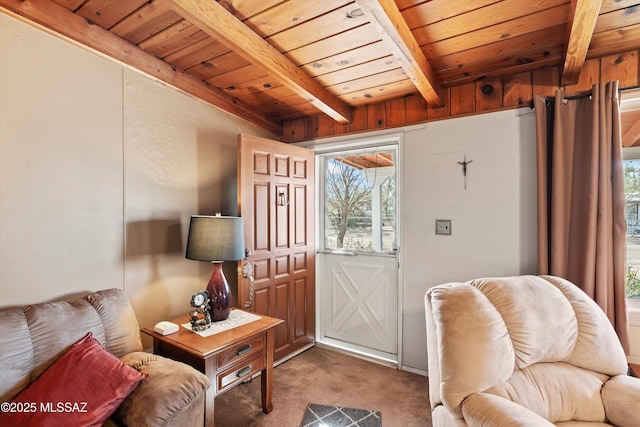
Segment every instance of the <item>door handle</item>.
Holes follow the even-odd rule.
[[[240,271],[238,272],[242,274],[242,277],[250,279],[249,299],[244,303],[244,309],[248,309],[252,307],[254,299],[255,293],[255,287],[253,275],[253,269],[250,259],[249,261],[250,252],[247,248],[245,262]]]
[[[358,256],[358,252],[353,252],[334,250],[321,250],[323,251],[318,251],[318,253],[335,255],[354,256]]]
[[[239,370],[236,374],[237,378],[239,378],[249,373],[252,369],[251,365],[249,365]]]
[[[287,197],[284,191],[279,191],[278,194],[278,203],[277,201],[278,206],[285,206],[289,205],[289,200],[288,202]]]
[[[249,345],[246,345],[236,351],[236,356],[240,356],[247,353],[251,351],[252,347],[251,344],[247,344]]]

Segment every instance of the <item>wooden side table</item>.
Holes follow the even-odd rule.
[[[154,353],[189,364],[205,374],[212,383],[205,396],[205,426],[214,426],[214,402],[216,396],[234,387],[257,373],[261,371],[261,396],[263,413],[269,413],[273,409],[271,400],[272,396],[274,352],[274,328],[284,321],[263,315],[259,315],[260,319],[205,337],[180,326],[178,332],[164,336],[155,332],[152,326],[143,328],[142,332],[152,337]],[[179,325],[189,323],[189,316],[184,316],[171,321]]]

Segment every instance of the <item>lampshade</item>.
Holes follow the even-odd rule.
[[[195,216],[191,216],[189,232],[185,257],[192,260],[205,261],[236,261],[244,258],[244,244],[243,221],[241,217],[219,216]]]

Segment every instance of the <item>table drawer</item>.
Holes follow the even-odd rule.
[[[233,364],[239,363],[243,360],[247,359],[258,353],[262,353],[264,346],[264,340],[265,334],[260,334],[256,336],[251,337],[219,353],[217,357],[217,370],[220,371]]]
[[[217,390],[216,394],[223,392],[227,388],[235,384],[236,383],[244,380],[259,372],[265,368],[265,362],[264,353],[261,352],[255,355],[245,362],[237,366],[231,368],[226,371],[222,372],[217,375]]]

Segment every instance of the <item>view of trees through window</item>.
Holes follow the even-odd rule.
[[[395,178],[394,166],[380,166],[373,162],[367,165],[367,158],[376,158],[381,153],[346,157],[335,156],[326,159],[325,182],[325,249],[361,252],[392,252],[395,246]],[[392,154],[382,153],[389,163],[393,165]]]
[[[627,296],[630,297],[640,298],[640,195],[640,160],[625,160],[624,165],[625,203],[625,213],[627,225],[627,269],[626,282]]]

